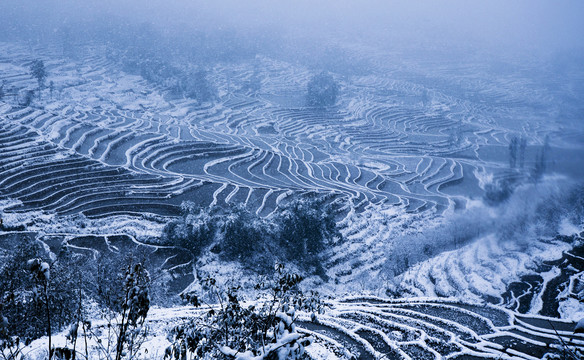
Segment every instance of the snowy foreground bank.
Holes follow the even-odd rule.
[[[381,358],[398,359],[470,359],[540,359],[547,353],[559,353],[564,350],[561,340],[569,347],[584,347],[584,336],[572,334],[574,326],[573,322],[532,315],[524,315],[493,305],[464,303],[453,299],[417,298],[391,300],[372,297],[353,297],[328,303],[332,307],[323,315],[319,315],[316,322],[312,322],[307,314],[300,314],[296,320],[298,333],[311,335],[313,343],[305,349],[310,359],[377,359]],[[148,335],[140,350],[138,359],[161,359],[170,343],[166,336],[168,329],[191,317],[201,316],[205,312],[191,307],[152,309],[146,323]],[[30,359],[42,359],[46,357],[46,338],[42,338],[29,345],[23,353]],[[93,338],[88,340],[88,351],[91,357],[99,358],[101,345]],[[61,333],[52,340],[57,347],[66,345],[66,333]],[[93,326],[96,333],[106,333],[107,329],[103,323],[95,322]],[[81,340],[76,348],[79,353],[85,354],[85,346]]]

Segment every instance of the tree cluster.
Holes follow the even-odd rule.
[[[330,74],[322,71],[321,73],[312,77],[307,86],[307,92],[306,101],[308,106],[321,107],[331,106],[335,104],[339,91],[339,87],[337,83]]]
[[[205,250],[217,253],[222,258],[229,261],[238,261],[243,265],[261,273],[270,269],[274,262],[292,262],[310,273],[318,275],[326,279],[326,275],[322,265],[322,253],[334,239],[340,239],[341,235],[334,219],[335,205],[325,198],[307,197],[292,201],[288,204],[280,207],[268,218],[263,218],[241,206],[235,206],[224,209],[214,207],[209,209],[199,208],[190,203],[183,203],[183,216],[177,220],[168,223],[163,232],[162,238],[168,243],[188,249],[197,257]]]
[[[109,58],[120,63],[123,70],[128,73],[142,76],[146,80],[167,90],[175,96],[183,96],[197,100],[200,102],[210,102],[217,99],[217,90],[213,84],[209,81],[207,72],[201,69],[197,71],[191,71],[174,66],[168,61],[161,58],[156,58],[146,57],[140,52],[135,52],[126,49],[122,50],[113,50],[108,54]]]

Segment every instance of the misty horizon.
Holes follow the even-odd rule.
[[[0,6],[3,32],[32,39],[55,32],[62,26],[90,24],[96,21],[115,21],[129,25],[152,24],[161,31],[187,31],[192,30],[215,31],[233,30],[243,32],[271,32],[288,36],[312,39],[324,38],[378,43],[393,40],[385,45],[388,49],[399,50],[406,45],[423,47],[435,42],[447,49],[459,47],[483,47],[492,51],[540,53],[547,54],[562,50],[582,55],[584,26],[581,19],[584,14],[584,4],[578,1],[512,1],[469,2],[460,0],[438,1],[332,1],[297,1],[289,3],[263,0],[241,2],[224,0],[212,3],[201,1],[117,1],[83,2],[70,0],[28,1],[5,0]],[[24,24],[31,29],[18,29],[17,24]]]

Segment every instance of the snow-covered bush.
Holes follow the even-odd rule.
[[[322,253],[333,239],[341,237],[334,218],[335,208],[326,198],[316,197],[306,197],[291,202],[277,209],[273,215],[265,219],[241,206],[233,206],[222,209],[217,207],[207,208],[200,208],[189,202],[182,203],[183,216],[165,226],[162,237],[166,243],[190,250],[194,257],[198,257],[204,249],[218,254],[224,260],[240,262],[245,267],[261,273],[268,271],[275,262],[292,262],[308,272],[327,278],[320,262]]]
[[[485,193],[483,197],[484,201],[489,205],[493,206],[498,205],[509,199],[513,192],[516,185],[511,179],[502,179],[502,180],[490,183],[485,184]]]
[[[316,322],[316,314],[325,311],[318,293],[304,294],[296,287],[302,278],[297,275],[284,272],[284,266],[279,264],[275,266],[274,278],[266,284],[257,284],[255,289],[267,289],[268,293],[259,301],[246,305],[241,302],[238,286],[232,286],[222,289],[212,277],[204,280],[204,286],[207,290],[205,294],[188,293],[183,295],[184,299],[196,307],[206,306],[208,310],[199,316],[175,327],[168,336],[172,344],[166,351],[165,359],[185,359],[194,356],[200,358],[227,359],[297,359],[304,353],[304,349],[311,341],[310,336],[296,332],[295,322],[300,311],[312,313],[312,319]]]
[[[90,254],[82,254],[71,252],[65,246],[56,254],[49,254],[38,240],[22,236],[22,243],[2,256],[0,260],[0,351],[9,358],[16,359],[21,348],[37,338],[49,335],[49,347],[52,356],[57,351],[74,354],[77,337],[81,331],[84,337],[104,339],[99,358],[130,358],[136,354],[144,337],[143,324],[150,306],[150,278],[142,263],[134,261],[129,255],[103,254],[96,259]],[[92,304],[94,316],[101,314],[112,330],[107,337],[94,332],[88,319],[86,304]],[[63,348],[54,348],[51,342],[51,335],[69,327],[68,337],[72,346]]]
[[[25,107],[31,105],[32,102],[34,97],[34,90],[27,89],[21,90],[18,95],[18,104]]]
[[[163,230],[162,239],[170,244],[184,248],[192,252],[195,257],[199,255],[202,249],[209,245],[214,241],[216,233],[218,229],[220,219],[217,215],[219,209],[215,208],[203,208],[195,206],[192,202],[186,202],[181,205],[182,211],[182,216],[176,220],[168,223]]]
[[[127,265],[123,285],[123,290],[121,300],[121,319],[118,324],[116,343],[115,359],[120,360],[122,357],[133,358],[139,349],[142,341],[144,340],[145,334],[141,329],[144,324],[150,305],[149,293],[150,277],[141,263]]]
[[[99,352],[99,359],[135,359],[147,335],[147,330],[144,325],[150,306],[150,276],[143,264],[131,256],[113,256],[112,262],[99,260],[96,265],[96,269],[92,269],[93,283],[86,289],[88,296],[99,305],[98,315],[106,324],[107,331],[93,329],[78,307],[78,315],[71,325],[68,336],[72,346],[69,350],[74,351],[77,337],[81,328],[84,337],[98,339],[99,348],[93,350]]]
[[[280,208],[273,220],[277,228],[277,237],[280,247],[284,249],[288,259],[307,269],[312,268],[312,272],[322,277],[326,277],[321,264],[321,253],[334,238],[342,238],[334,217],[335,207],[322,198],[311,197],[296,200]]]
[[[252,268],[260,272],[265,272],[273,263],[276,256],[275,251],[272,246],[273,240],[267,223],[261,218],[256,215],[251,213],[242,206],[239,206],[230,208],[230,213],[223,218],[221,242],[220,244],[221,254],[224,259],[233,261],[234,260],[240,261],[244,265]]]
[[[39,337],[53,333],[69,325],[75,316],[76,304],[78,298],[77,292],[80,287],[81,272],[79,259],[72,257],[66,252],[60,254],[53,261],[36,240],[22,237],[22,243],[17,246],[4,257],[0,270],[0,313],[3,325],[3,345],[11,344],[16,345],[26,343]]]

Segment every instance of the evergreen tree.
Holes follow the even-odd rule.
[[[47,75],[47,74],[44,63],[42,60],[34,60],[30,68],[32,78],[33,77],[37,80],[38,84],[39,92],[39,97],[40,99],[42,87],[43,88],[44,88],[45,82]]]

